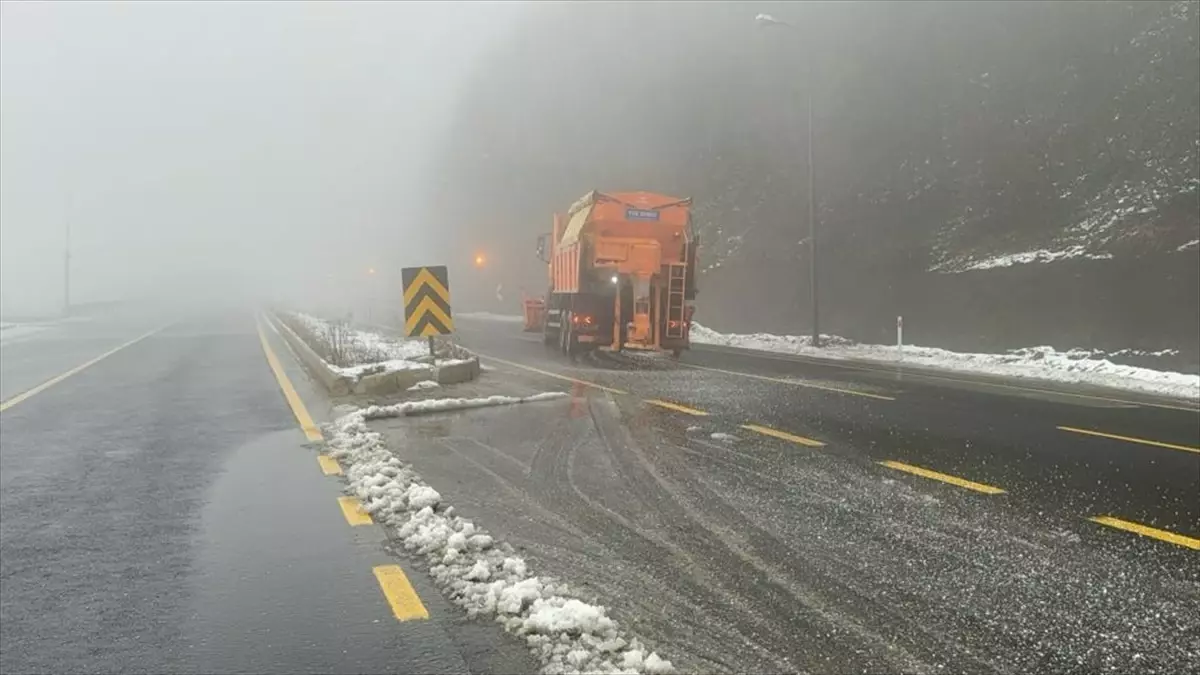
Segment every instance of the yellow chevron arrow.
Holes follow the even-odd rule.
[[[441,297],[446,304],[449,304],[449,292],[435,276],[430,272],[428,268],[422,268],[409,285],[405,288],[404,295],[404,302],[406,306],[424,286],[428,285],[437,295]]]
[[[452,321],[439,304],[431,297],[427,296],[422,300],[411,314],[406,319],[406,333],[411,337],[415,337],[413,333],[416,327],[424,317],[428,313],[443,324],[447,332],[453,332],[453,325]],[[422,332],[422,336],[426,336],[431,333]],[[441,334],[439,331],[431,334]]]

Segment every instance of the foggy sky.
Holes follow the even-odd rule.
[[[293,296],[313,283],[315,269],[351,276],[368,267],[423,262],[420,252],[432,238],[422,196],[431,151],[465,76],[483,49],[501,36],[522,8],[519,4],[382,2],[4,3],[0,7],[0,282],[5,313],[57,311],[62,295],[62,253],[66,222],[72,229],[72,296],[78,302],[132,297],[154,292],[259,294],[266,299]]]

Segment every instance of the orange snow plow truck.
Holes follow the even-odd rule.
[[[549,289],[544,299],[525,298],[525,330],[543,333],[544,342],[571,356],[594,348],[612,351],[631,350],[668,352],[676,356],[689,347],[689,333],[695,295],[695,265],[698,242],[692,230],[691,201],[649,192],[602,193],[593,191],[574,203],[564,216],[555,213],[552,233],[538,238],[538,257],[549,265]]]

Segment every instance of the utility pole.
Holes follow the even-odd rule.
[[[63,316],[70,316],[71,301],[70,296],[70,269],[71,247],[71,230],[69,214],[65,224],[65,236],[63,258]]]

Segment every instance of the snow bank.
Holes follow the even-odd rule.
[[[24,324],[6,323],[0,333],[0,342],[13,342],[18,340],[47,330],[51,326],[36,324]]]
[[[502,322],[515,323],[524,323],[524,318],[520,315],[505,315],[488,312],[463,312],[454,314],[455,318],[461,318]]]
[[[810,336],[784,336],[765,334],[723,334],[693,323],[691,337],[693,342],[826,358],[893,363],[935,368],[951,371],[1109,387],[1194,400],[1200,399],[1200,376],[1118,364],[1097,356],[1100,352],[1078,349],[1060,351],[1048,346],[1017,349],[1001,354],[960,353],[932,347],[905,346],[901,354],[895,346],[859,344],[837,336],[822,336],[822,348],[812,348]]]
[[[367,420],[428,412],[540,401],[567,397],[563,392],[552,392],[521,398],[498,396],[476,399],[439,399],[370,407],[345,414],[327,427],[329,452],[346,468],[347,492],[359,498],[364,509],[402,541],[405,549],[427,561],[433,578],[445,594],[471,616],[492,617],[509,632],[521,637],[542,664],[542,673],[634,673],[663,674],[674,672],[671,663],[646,650],[637,638],[627,635],[602,606],[581,601],[566,585],[549,578],[530,575],[527,563],[506,544],[497,544],[490,535],[470,521],[454,514],[454,507],[445,505],[440,494],[422,481],[412,469],[386,449],[379,433],[368,430]]]
[[[409,391],[418,391],[440,387],[439,383],[432,380],[422,380],[407,389]]]

